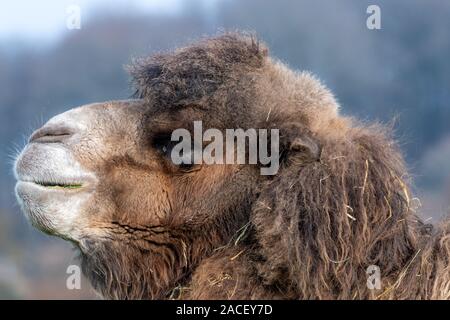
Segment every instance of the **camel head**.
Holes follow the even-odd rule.
[[[404,180],[403,162],[391,141],[379,127],[362,128],[350,119],[340,116],[333,95],[310,74],[293,72],[281,63],[269,57],[266,48],[252,37],[234,34],[224,34],[172,52],[137,60],[130,68],[136,90],[136,100],[102,102],[78,107],[56,116],[34,132],[15,163],[17,199],[32,225],[45,232],[72,242],[79,250],[83,271],[97,290],[106,298],[169,298],[176,288],[186,288],[191,298],[271,298],[326,297],[367,296],[365,266],[376,264],[389,275],[397,272],[414,252],[417,240],[410,223],[408,190]],[[219,163],[173,162],[172,152],[176,145],[171,135],[179,128],[194,135],[194,123],[201,121],[204,130],[225,133],[227,129],[279,129],[278,156],[279,170],[272,175],[262,175],[261,170],[267,163]],[[397,259],[382,259],[383,254]]]
[[[142,100],[125,100],[91,104],[70,110],[51,119],[43,126],[32,134],[27,145],[17,159],[15,167],[17,178],[16,193],[22,208],[31,223],[40,230],[73,242],[80,250],[84,265],[87,269],[108,268],[118,262],[116,272],[137,272],[128,275],[149,283],[167,286],[182,277],[188,268],[210,250],[225,244],[230,239],[231,234],[246,223],[259,174],[257,169],[250,166],[223,164],[212,165],[186,164],[175,165],[170,158],[170,149],[176,144],[170,140],[172,130],[189,127],[190,120],[201,119],[198,114],[188,109],[175,112],[167,110],[159,112]],[[161,294],[157,288],[149,287],[138,296],[157,296]],[[136,293],[114,291],[113,297],[129,297]],[[141,267],[153,270],[151,274],[139,274]],[[143,261],[147,261],[136,270],[129,270]],[[100,278],[92,280],[101,282],[107,279]],[[163,279],[144,279],[149,276]]]

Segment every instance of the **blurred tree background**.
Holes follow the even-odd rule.
[[[81,291],[68,291],[65,286],[67,265],[76,263],[74,251],[60,240],[47,237],[30,228],[15,203],[12,165],[16,152],[22,148],[28,135],[50,117],[72,107],[92,102],[127,98],[131,95],[128,76],[122,67],[133,57],[174,48],[202,36],[214,34],[222,29],[255,31],[269,46],[272,54],[293,68],[312,71],[334,92],[342,107],[342,113],[354,115],[364,120],[392,123],[414,177],[418,196],[423,204],[422,213],[425,219],[437,219],[448,211],[450,188],[450,28],[450,2],[438,0],[398,0],[394,1],[334,0],[267,1],[259,0],[177,0],[173,11],[135,10],[127,6],[113,9],[100,5],[85,17],[83,10],[81,30],[68,30],[61,24],[61,35],[49,43],[22,39],[0,38],[0,174],[0,298],[75,298],[95,297],[85,282]],[[381,9],[381,30],[370,30],[366,28],[367,6],[377,4]]]

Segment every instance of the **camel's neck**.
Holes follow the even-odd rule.
[[[430,225],[419,224],[416,230],[417,241],[413,253],[400,270],[384,287],[383,291],[378,297],[385,299],[450,299],[450,220],[447,220],[437,226],[434,231]]]
[[[334,299],[348,297],[355,299],[450,299],[450,221],[447,221],[432,234],[430,227],[416,222],[408,231],[413,238],[411,246],[403,251],[404,257],[383,255],[383,261],[379,261],[381,277],[381,289],[367,287],[368,274],[365,269],[355,264],[351,266],[357,276],[351,281],[355,282],[349,286],[354,289],[344,292],[329,290],[324,290],[315,296],[310,292],[302,292],[286,288],[282,292],[274,286],[266,285],[261,277],[256,273],[255,264],[262,263],[255,260],[255,254],[251,248],[243,246],[230,247],[211,256],[200,263],[184,286],[177,288],[177,295],[172,296],[183,299],[284,299],[325,298]],[[388,261],[403,261],[394,268]],[[336,267],[336,262],[329,262],[329,268]]]

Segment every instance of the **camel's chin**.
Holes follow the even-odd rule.
[[[81,206],[86,202],[89,197],[89,192],[82,187],[78,188],[48,187],[33,182],[25,181],[18,181],[16,185],[16,195],[23,211],[25,215],[34,227],[46,233],[71,240],[77,240],[77,232],[76,227],[80,218]]]
[[[56,234],[57,232],[56,227],[52,221],[46,217],[46,207],[43,202],[36,200],[42,197],[47,197],[46,190],[32,182],[22,181],[18,181],[16,185],[15,189],[18,202],[19,203],[24,214],[34,227],[48,234]]]

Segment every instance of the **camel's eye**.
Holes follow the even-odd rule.
[[[175,142],[171,141],[171,136],[168,134],[161,134],[154,137],[152,145],[158,152],[165,156],[169,156],[170,158],[171,151],[175,144]]]
[[[176,167],[181,171],[186,172],[195,171],[196,167],[193,162],[193,153],[190,152],[181,156],[183,160],[181,164],[175,165],[171,158],[172,154],[172,150],[179,142],[171,140],[170,134],[161,134],[154,137],[152,144],[155,149],[159,153],[167,160],[167,162]]]

